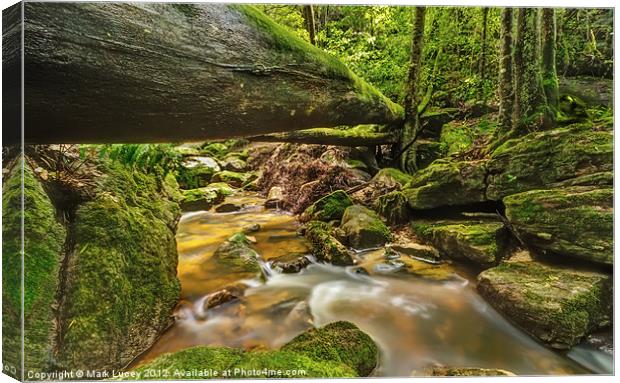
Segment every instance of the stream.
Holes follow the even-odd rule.
[[[238,194],[226,198],[226,202],[246,205],[243,209],[234,213],[194,212],[184,214],[178,226],[177,243],[179,254],[178,275],[182,286],[181,301],[176,310],[176,321],[134,365],[138,365],[162,354],[200,345],[206,345],[252,348],[278,348],[306,329],[339,320],[352,321],[375,340],[381,351],[380,362],[373,376],[408,376],[422,373],[430,366],[495,368],[507,370],[519,375],[557,375],[601,372],[596,351],[576,347],[570,352],[578,356],[572,359],[562,353],[550,350],[507,321],[477,294],[472,276],[450,264],[431,264],[403,256],[396,262],[386,262],[383,249],[363,251],[357,254],[359,266],[343,267],[314,263],[298,274],[283,274],[271,269],[270,262],[276,259],[292,259],[309,252],[304,239],[296,234],[299,225],[294,216],[282,211],[264,209],[264,200],[254,193]],[[251,235],[257,238],[253,248],[259,253],[270,276],[263,282],[254,276],[223,269],[210,258],[219,245],[243,227],[259,223],[262,229]],[[206,311],[202,308],[207,295],[235,282],[248,285],[243,299],[226,303]],[[368,274],[356,272],[363,266]]]

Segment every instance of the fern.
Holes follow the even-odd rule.
[[[182,156],[174,150],[172,144],[110,144],[99,147],[99,157],[103,158],[107,157],[112,161],[118,162],[130,167],[144,171],[148,173],[157,173],[161,172],[165,175],[170,172],[177,170],[182,160]]]

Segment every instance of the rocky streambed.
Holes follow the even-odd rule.
[[[505,370],[519,375],[538,374],[573,374],[591,372],[561,352],[552,351],[513,325],[477,294],[475,278],[469,270],[439,259],[429,247],[420,245],[407,248],[397,244],[385,247],[380,238],[371,248],[348,251],[350,264],[340,266],[317,261],[312,242],[300,235],[300,224],[293,215],[282,210],[266,208],[264,199],[253,193],[239,191],[221,201],[242,208],[233,212],[218,212],[214,209],[185,213],[181,219],[177,234],[179,257],[178,273],[182,289],[181,302],[175,311],[176,322],[134,365],[136,371],[146,371],[155,367],[167,369],[168,373],[189,368],[187,360],[217,347],[252,350],[260,355],[267,350],[288,349],[295,337],[313,328],[339,321],[349,321],[367,334],[377,346],[377,353],[367,357],[365,374],[376,376],[403,376],[441,373],[441,367],[473,367],[490,371]],[[290,270],[286,267],[300,258],[308,259],[303,268]],[[327,348],[331,343],[324,340],[315,350]],[[338,368],[326,376],[338,376]]]

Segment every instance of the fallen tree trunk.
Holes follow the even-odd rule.
[[[284,142],[304,144],[315,144],[353,147],[364,146],[371,146],[389,144],[397,142],[397,136],[390,132],[380,132],[375,130],[373,126],[366,125],[362,125],[357,127],[349,129],[321,128],[308,129],[290,132],[278,133],[248,137],[247,139],[254,142]]]
[[[339,60],[304,41],[251,6],[214,4],[117,3],[44,3],[25,3],[25,139],[27,143],[88,143],[193,141],[330,126],[398,122],[402,117],[402,109],[354,74]]]

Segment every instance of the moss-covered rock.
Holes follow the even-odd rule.
[[[439,141],[445,149],[447,155],[455,154],[469,150],[475,142],[487,137],[491,137],[497,128],[497,124],[484,117],[480,119],[453,121],[447,123],[442,127]]]
[[[210,181],[214,174],[221,170],[219,165],[213,158],[207,157],[188,157],[183,162],[177,172],[177,180],[182,189],[193,189],[206,186]]]
[[[465,259],[487,268],[501,259],[507,249],[509,238],[506,230],[501,222],[477,220],[448,220],[446,221],[415,221],[412,225],[415,234],[423,241],[436,247],[443,256],[454,259]]]
[[[213,206],[223,201],[225,196],[218,192],[216,188],[206,187],[182,191],[182,198],[180,202],[180,206],[183,211],[208,210]]]
[[[436,160],[446,156],[446,146],[441,143],[436,141],[424,140],[418,140],[414,145],[414,149],[416,157],[416,162],[418,169],[423,169],[427,167]]]
[[[410,216],[408,201],[405,195],[399,191],[393,191],[378,198],[374,207],[377,212],[386,219],[387,222],[392,225],[396,225],[404,223],[409,220]]]
[[[348,244],[354,248],[359,249],[364,249],[383,245],[391,240],[391,233],[387,227],[375,212],[361,205],[353,205],[346,208],[342,217],[340,229],[343,231]]]
[[[332,323],[320,328],[313,328],[296,337],[284,346],[282,350],[299,352],[308,356],[314,360],[325,361],[335,361],[346,365],[354,370],[358,376],[369,376],[376,367],[378,360],[378,347],[371,338],[352,323],[340,321]]]
[[[398,183],[401,187],[408,183],[412,178],[412,176],[403,172],[398,169],[392,168],[383,168],[373,177],[372,182],[384,184],[391,184]]]
[[[331,263],[338,265],[349,265],[353,264],[353,260],[347,248],[332,235],[332,227],[327,223],[319,221],[309,221],[305,227],[305,236],[311,246],[312,253],[316,256],[319,261]]]
[[[241,187],[245,184],[257,178],[256,174],[250,173],[242,173],[231,171],[227,170],[215,173],[212,178],[212,182],[217,183],[223,182],[234,187]]]
[[[217,248],[213,256],[219,263],[240,272],[260,272],[261,269],[259,261],[260,257],[257,252],[250,247],[250,242],[244,233],[237,233],[230,237]]]
[[[552,184],[570,179],[603,172],[609,172],[613,170],[613,132],[601,130],[596,131],[592,129],[592,123],[583,123],[548,131],[531,133],[525,136],[508,141],[494,151],[488,165],[489,172],[487,198],[493,200],[499,200],[509,195],[535,189],[550,188]]]
[[[534,262],[510,262],[484,271],[478,277],[478,290],[491,304],[533,335],[554,348],[568,348],[579,342],[582,337],[599,327],[609,325],[612,317],[612,276],[597,272],[578,271],[565,268],[549,266]]]
[[[233,156],[229,155],[224,159],[220,161],[221,167],[225,170],[237,172],[242,172],[246,170],[247,166],[246,162],[237,156]]]
[[[178,204],[166,195],[157,178],[116,164],[100,164],[98,170],[102,173],[92,199],[78,206],[69,234],[73,245],[66,261],[66,269],[59,279],[67,282],[62,292],[60,333],[58,339],[56,362],[58,368],[75,369],[119,369],[149,347],[172,321],[172,312],[178,300],[180,289],[176,275],[177,255],[174,231],[180,212]]]
[[[506,214],[511,223],[525,242],[539,249],[548,250],[557,255],[566,255],[606,264],[613,265],[613,188],[600,189],[592,187],[571,187],[562,189],[542,190],[535,190],[510,196],[505,198]]]
[[[36,372],[47,369],[52,347],[51,340],[54,335],[54,313],[53,308],[56,302],[56,293],[58,286],[58,276],[62,259],[62,251],[65,240],[66,230],[56,217],[56,209],[29,165],[24,165],[23,192],[21,178],[22,162],[18,161],[4,177],[2,198],[3,202],[2,227],[2,276],[3,356],[4,371],[10,373],[17,379],[21,379],[21,277],[22,263],[21,250],[22,228],[21,221],[23,217],[24,251],[24,342],[25,370]],[[22,195],[25,208],[22,214]]]
[[[316,220],[325,221],[340,220],[346,208],[354,204],[346,192],[341,190],[338,190],[319,199],[305,210],[302,216],[302,220]]]
[[[415,174],[411,180],[402,191],[407,198],[411,209],[429,209],[444,206],[462,205],[485,201],[486,183],[486,174],[485,161],[461,161],[437,160],[428,167]]]

